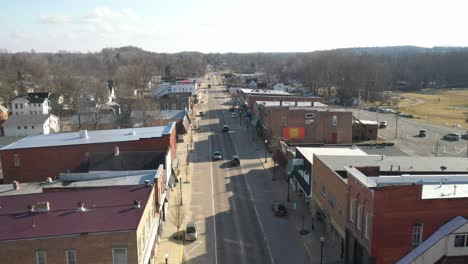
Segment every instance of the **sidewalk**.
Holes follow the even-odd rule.
[[[341,241],[332,234],[324,221],[320,222],[313,219],[307,205],[304,201],[304,195],[299,186],[296,192],[292,186],[290,186],[290,202],[284,201],[288,211],[288,219],[298,234],[301,229],[306,229],[308,233],[301,236],[305,249],[310,257],[312,263],[320,263],[320,238],[322,235],[325,239],[323,249],[323,264],[339,264],[344,263],[344,259],[340,259],[340,253]],[[288,185],[286,178],[282,170],[276,169],[276,176],[274,177],[273,172],[274,162],[269,152],[266,152],[267,161],[265,164],[265,145],[257,136],[254,145],[259,160],[266,171],[268,171],[268,177],[274,178],[273,185],[276,193],[286,197]],[[313,222],[313,231],[312,229]]]
[[[158,264],[165,264],[165,255],[168,255],[167,263],[172,264],[178,264],[183,263],[184,247],[184,240],[177,240],[173,238],[177,233],[177,229],[175,221],[175,213],[180,202],[180,192],[182,187],[182,201],[183,205],[180,207],[185,214],[185,219],[179,230],[179,234],[182,234],[185,228],[186,220],[190,218],[188,209],[190,204],[191,194],[191,186],[192,166],[191,162],[187,167],[187,158],[190,159],[187,155],[187,143],[189,146],[189,153],[192,146],[190,146],[190,132],[184,136],[184,141],[176,144],[176,155],[179,162],[179,169],[180,173],[179,176],[182,176],[182,180],[178,182],[176,186],[172,188],[169,200],[168,212],[166,220],[163,225],[163,228],[157,251],[156,262]]]

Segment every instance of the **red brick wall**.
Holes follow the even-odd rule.
[[[172,157],[175,157],[176,133],[175,128],[171,134],[160,138],[144,139],[136,141],[79,145],[35,148],[10,150],[0,151],[3,168],[4,183],[10,183],[15,180],[22,182],[28,182],[43,181],[48,177],[55,178],[60,173],[77,168],[85,159],[85,152],[113,152],[116,145],[122,151],[154,151],[156,150],[167,151],[170,145]],[[21,164],[19,168],[14,168],[13,157],[14,154],[19,154]]]
[[[353,235],[359,242],[370,250],[371,255],[376,257],[376,263],[388,264],[394,263],[408,253],[415,247],[411,244],[413,224],[423,224],[423,241],[433,234],[436,230],[456,216],[461,216],[468,217],[468,198],[450,199],[421,199],[422,185],[415,185],[380,187],[376,188],[371,191],[363,187],[354,180],[349,179],[349,196],[358,197],[358,201],[366,201],[365,211],[369,209],[373,215],[371,237],[370,241],[365,240],[363,234],[359,233],[347,219],[347,227],[351,230]]]
[[[288,107],[268,107],[260,106],[259,116],[262,122],[271,129],[274,138],[282,136],[282,130],[281,117],[286,117],[286,127],[305,127],[305,136],[304,140],[290,140],[294,143],[320,143],[333,144],[333,138],[332,134],[336,134],[336,144],[348,144],[352,142],[352,112],[334,111],[318,111],[315,109],[292,109]],[[307,125],[305,124],[305,113],[315,113],[314,123]],[[332,124],[332,119],[335,114],[337,117],[337,122],[336,126]]]
[[[35,250],[47,250],[47,263],[66,263],[65,256],[65,251],[72,249],[76,251],[76,263],[112,264],[112,247],[127,247],[128,263],[138,263],[137,247],[136,240],[136,234],[134,230],[127,232],[119,232],[113,233],[80,235],[49,238],[26,240],[18,240],[7,242],[0,242],[0,249],[1,263],[15,264],[36,263]]]

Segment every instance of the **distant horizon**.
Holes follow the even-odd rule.
[[[190,50],[185,50],[173,52],[165,52],[150,50],[145,49],[141,47],[130,45],[123,45],[125,46],[113,47],[104,47],[100,49],[93,51],[76,51],[70,50],[60,49],[56,51],[39,51],[34,49],[30,50],[18,51],[11,51],[0,47],[0,54],[19,54],[24,53],[47,54],[68,53],[73,54],[77,54],[98,53],[105,49],[110,49],[133,48],[140,49],[145,52],[157,53],[162,54],[192,53],[211,54],[245,54],[266,53],[264,54],[273,53],[285,54],[304,53],[309,53],[325,51],[341,50],[352,49],[375,49],[398,48],[408,48],[431,49],[435,49],[439,48],[448,49],[463,49],[468,48],[468,46],[435,46],[429,47],[410,45],[403,45],[381,46],[371,46],[349,47],[345,47],[329,49],[314,50],[308,51],[262,51],[240,52],[233,51],[223,52],[205,52]]]
[[[136,46],[148,51],[163,53],[177,53],[185,51],[194,51],[204,53],[241,53],[272,52],[297,53],[358,47],[412,46],[423,47],[468,47],[468,37],[465,33],[465,12],[468,3],[456,0],[443,4],[435,0],[403,0],[385,1],[359,0],[354,1],[330,0],[291,0],[286,3],[278,0],[238,0],[234,2],[226,0],[179,0],[169,1],[137,0],[133,1],[125,0],[19,0],[3,2],[0,33],[0,47],[13,53],[31,51],[53,53],[63,50],[82,53],[97,52],[106,47]]]

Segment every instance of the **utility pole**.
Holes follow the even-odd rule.
[[[440,141],[436,140],[435,153],[436,158],[438,155],[438,146],[439,142]]]
[[[397,95],[396,111],[395,116],[396,125],[395,126],[395,139],[397,139],[398,133],[398,115],[399,99],[399,95]]]

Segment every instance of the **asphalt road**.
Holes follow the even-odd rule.
[[[192,196],[189,217],[196,221],[200,229],[198,240],[185,246],[185,259],[187,263],[246,263],[310,263],[310,257],[306,251],[296,229],[287,218],[278,218],[273,215],[271,209],[271,201],[278,199],[278,195],[274,190],[274,183],[264,170],[262,162],[263,158],[259,156],[258,152],[263,153],[251,140],[251,132],[239,118],[233,118],[228,110],[229,105],[224,87],[216,86],[220,81],[217,76],[208,75],[212,88],[203,94],[205,104],[202,108],[205,114],[199,121],[200,130],[196,133],[194,151],[192,187]],[[241,160],[241,166],[231,168],[229,161],[233,155],[238,155]],[[211,153],[215,151],[220,151],[223,157],[221,161],[211,161]],[[228,134],[221,131],[223,124],[228,124],[231,130]]]
[[[422,122],[416,119],[398,117],[397,122],[394,114],[386,114],[374,112],[370,112],[366,110],[353,110],[355,116],[363,120],[388,121],[388,127],[384,129],[379,129],[379,135],[385,139],[391,140],[395,140],[395,146],[411,156],[443,156],[466,157],[468,154],[467,148],[468,140],[452,141],[448,141],[441,138],[448,133],[458,133],[462,134],[467,133],[463,129],[430,124]],[[417,136],[420,129],[427,129],[427,137],[423,138]],[[398,131],[396,129],[398,121]]]

